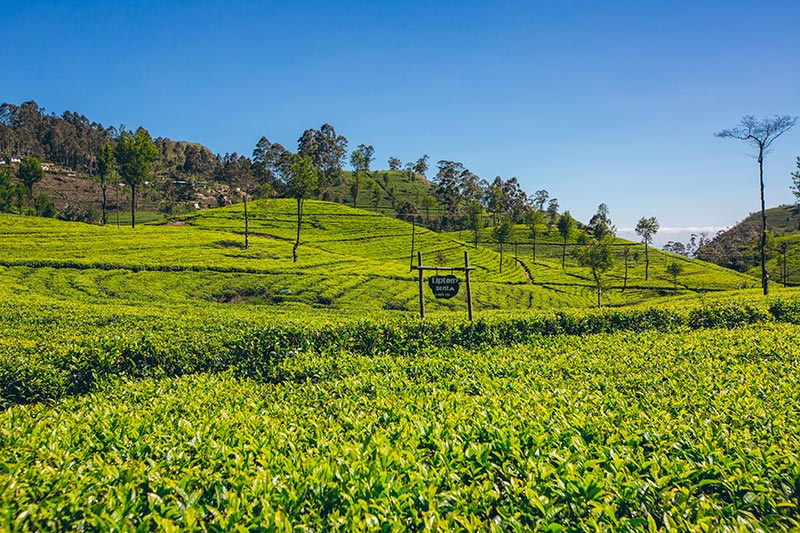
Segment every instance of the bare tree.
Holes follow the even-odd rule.
[[[772,118],[767,118],[759,120],[749,115],[742,118],[739,124],[732,128],[716,132],[715,136],[722,138],[731,138],[746,141],[758,148],[757,160],[759,165],[761,212],[762,226],[760,244],[760,250],[762,281],[763,294],[768,295],[768,273],[766,267],[766,223],[763,174],[763,160],[773,142],[796,124],[798,118],[787,115],[780,116],[776,115]]]

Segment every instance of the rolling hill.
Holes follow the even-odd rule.
[[[473,246],[464,242],[457,233],[441,234],[380,214],[323,201],[307,201],[298,263],[290,262],[296,222],[295,203],[286,198],[251,203],[251,247],[243,249],[243,216],[241,204],[171,218],[168,222],[153,222],[133,229],[63,222],[40,218],[1,215],[2,277],[4,284],[16,285],[24,292],[96,303],[174,302],[205,306],[248,304],[271,308],[291,306],[337,312],[414,311],[417,307],[417,273],[409,268],[417,251],[421,251],[425,265],[441,267],[443,273],[453,266],[463,266],[464,251],[469,251],[473,272],[473,299],[476,310],[585,307],[593,304],[593,284],[589,271],[576,265],[568,252],[566,268],[561,269],[559,239],[552,231],[540,239],[536,262],[529,243],[506,247],[502,258],[495,246]],[[730,290],[755,285],[758,280],[717,266],[650,249],[650,277],[644,281],[644,247],[627,243],[634,252],[628,256],[627,279],[621,259],[609,275],[605,303],[616,305],[639,303],[656,297],[680,293]],[[463,292],[451,300],[435,300],[428,294],[430,311],[466,310]],[[677,280],[666,274],[666,265],[679,261],[685,268]],[[522,241],[524,226],[516,227],[515,240]],[[626,243],[622,240],[616,252],[620,257]]]

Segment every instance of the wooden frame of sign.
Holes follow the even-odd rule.
[[[418,270],[419,276],[419,291],[420,317],[425,318],[424,284],[423,273],[426,270],[432,270],[437,271],[441,270],[453,272],[454,271],[460,271],[465,273],[466,293],[469,320],[473,321],[473,310],[471,294],[470,272],[476,268],[469,266],[469,254],[465,249],[464,256],[464,267],[444,267],[424,266],[422,263],[422,254],[419,250],[417,254],[418,265],[410,268]],[[445,295],[440,297],[450,297]]]

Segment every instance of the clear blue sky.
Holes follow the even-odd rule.
[[[743,115],[800,114],[800,1],[724,1],[370,2],[366,1],[240,2],[50,2],[6,0],[0,38],[0,100],[18,104],[31,99],[50,112],[76,111],[106,125],[144,126],[154,135],[203,143],[216,152],[250,153],[262,134],[294,150],[302,130],[328,122],[349,139],[351,149],[362,142],[375,146],[376,166],[385,167],[389,155],[410,161],[422,155],[460,161],[484,179],[518,177],[529,193],[544,187],[580,220],[587,221],[601,201],[610,205],[612,221],[620,228],[632,227],[641,216],[657,216],[663,228],[727,226],[758,209],[757,166],[744,142],[713,138],[714,131],[735,125]],[[792,202],[789,174],[800,151],[800,126],[777,141],[766,163],[767,205]]]

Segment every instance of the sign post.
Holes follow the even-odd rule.
[[[470,267],[468,251],[464,251],[464,267],[436,267],[423,265],[421,251],[417,253],[418,265],[411,268],[418,270],[419,274],[418,284],[419,288],[420,318],[425,318],[424,285],[423,272],[426,270],[434,270],[438,272],[427,281],[435,297],[448,299],[453,297],[458,293],[460,286],[460,281],[452,272],[457,271],[461,271],[465,273],[466,293],[469,320],[473,321],[473,310],[470,277],[470,271],[474,270],[474,267]],[[448,270],[452,273],[448,275],[439,275],[438,270]]]

